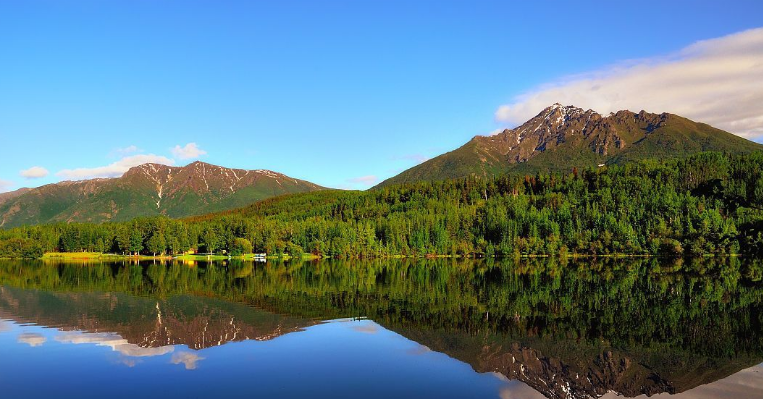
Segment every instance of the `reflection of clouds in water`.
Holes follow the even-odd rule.
[[[726,378],[697,387],[679,394],[671,395],[665,393],[651,396],[653,398],[658,397],[668,399],[710,399],[723,398],[746,399],[758,399],[763,398],[763,364],[761,364],[738,372]],[[620,398],[613,393],[609,393],[602,399]],[[647,398],[643,395],[638,398]]]
[[[10,331],[12,328],[12,324],[10,321],[6,320],[0,319],[0,333]]]
[[[664,393],[653,395],[650,398],[681,399],[712,399],[723,398],[746,399],[758,399],[763,398],[763,363],[751,368],[743,370],[726,378],[697,387],[682,393],[674,394]],[[510,380],[502,373],[491,373],[497,378],[507,383],[499,391],[500,399],[532,398],[545,399],[543,395],[521,381],[515,380]],[[611,391],[604,395],[600,399],[618,399],[622,397],[616,393]],[[642,399],[648,399],[645,395],[636,397]]]
[[[426,353],[431,352],[430,348],[424,345],[419,344],[419,345],[415,347],[408,350],[407,353],[411,355],[422,355]]]
[[[497,373],[493,373],[497,378],[506,381],[506,385],[501,388],[499,392],[499,397],[502,399],[532,399],[536,398],[541,399],[546,399],[546,397],[523,382],[515,380],[508,380],[503,374]]]
[[[184,363],[186,370],[192,370],[197,368],[196,362],[206,359],[201,357],[194,353],[188,352],[178,352],[173,354],[171,361],[173,364],[177,364]]]
[[[374,334],[378,333],[379,329],[379,327],[376,323],[370,322],[366,322],[352,327],[355,331],[368,334]]]
[[[148,357],[165,355],[174,351],[174,346],[169,346],[150,348],[146,348],[130,343],[119,335],[111,333],[92,333],[70,332],[66,332],[56,336],[55,340],[62,343],[79,344],[94,344],[98,346],[110,347],[114,351],[126,356],[133,357]]]
[[[135,366],[137,364],[143,362],[139,359],[131,358],[124,357],[119,359],[119,363],[131,368]]]
[[[133,357],[149,357],[165,355],[174,351],[174,347],[170,346],[159,347],[153,348],[145,348],[132,344],[128,344],[126,345],[120,345],[116,347],[116,351],[123,355]]]
[[[763,398],[763,364],[747,369],[726,378],[700,386],[685,392],[673,395],[666,393],[652,395],[651,398],[680,399],[715,399],[719,398],[750,399],[758,399]],[[506,381],[506,385],[501,388],[499,393],[500,399],[535,398],[541,399],[545,397],[523,382],[515,380],[510,380],[501,373],[493,373],[499,380]],[[617,399],[622,398],[616,392],[609,392],[600,399]],[[636,398],[648,399],[644,394]]]
[[[46,342],[46,338],[42,335],[38,333],[23,333],[18,336],[18,342],[27,344],[32,347],[36,347],[41,346]]]

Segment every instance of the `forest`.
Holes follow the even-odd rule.
[[[399,185],[363,191],[331,190],[271,198],[237,210],[178,220],[161,217],[139,218],[129,222],[93,224],[83,223],[61,223],[0,230],[0,257],[35,258],[47,252],[97,252],[121,254],[172,255],[190,251],[236,255],[255,251],[272,255],[309,253],[323,257],[355,259],[399,256],[422,257],[442,255],[469,257],[509,257],[543,255],[658,255],[684,257],[711,255],[763,255],[763,152],[741,155],[707,152],[680,159],[642,161],[560,173],[487,177],[476,176],[460,179]]]

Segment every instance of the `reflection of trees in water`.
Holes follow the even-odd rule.
[[[567,261],[543,259],[502,262],[458,260],[287,263],[208,265],[190,267],[179,264],[104,264],[43,266],[35,262],[4,262],[0,267],[0,284],[65,292],[122,292],[169,302],[180,298],[210,297],[254,306],[301,319],[365,316],[420,343],[470,363],[477,371],[496,371],[524,381],[552,398],[572,389],[579,396],[596,396],[612,389],[627,395],[681,391],[725,376],[763,359],[761,262],[729,258],[666,262],[644,258]],[[123,318],[133,325],[131,308],[123,313],[106,311],[102,317]],[[190,315],[180,302],[172,313]],[[198,328],[180,317],[190,335]]]

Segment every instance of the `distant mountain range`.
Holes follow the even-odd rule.
[[[141,216],[164,215],[177,218],[241,207],[266,198],[286,194],[320,190],[324,187],[268,170],[253,170],[231,169],[200,162],[195,162],[183,167],[174,167],[150,163],[134,167],[118,178],[69,181],[0,194],[0,227],[4,227],[55,222],[96,222],[129,220]]]
[[[379,184],[378,187],[411,182],[464,177],[472,175],[489,176],[508,172],[533,173],[540,171],[554,171],[569,172],[574,168],[594,167],[604,164],[615,164],[637,159],[679,157],[702,151],[722,151],[741,153],[763,150],[763,146],[722,130],[675,115],[666,113],[654,114],[643,111],[636,113],[625,110],[605,116],[590,110],[554,104],[517,128],[505,130],[493,136],[477,136],[456,150],[441,155],[407,170]]]
[[[456,150],[441,155],[407,170],[381,183],[377,187],[413,182],[442,180],[470,176],[491,176],[510,172],[527,173],[554,171],[571,172],[573,168],[594,167],[648,158],[660,159],[685,156],[702,151],[717,151],[741,153],[763,150],[763,146],[722,130],[672,114],[622,111],[605,116],[590,110],[554,104],[517,128],[505,130],[493,136],[477,136]],[[125,221],[141,216],[164,215],[177,218],[223,211],[246,206],[263,199],[280,195],[321,190],[326,188],[268,170],[231,169],[200,162],[195,162],[183,167],[174,167],[157,164],[145,164],[132,168],[119,178],[61,182],[31,189],[27,188],[0,194],[0,228],[55,222],[88,222]]]

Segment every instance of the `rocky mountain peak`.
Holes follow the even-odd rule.
[[[560,117],[565,118],[569,116],[572,117],[577,116],[586,112],[586,111],[581,108],[571,105],[563,105],[559,103],[554,103],[554,104],[546,108],[537,115],[534,119],[539,118],[543,118]],[[588,110],[592,112],[594,111]]]
[[[130,168],[128,171],[123,174],[123,177],[128,177],[138,175],[158,176],[159,175],[166,174],[176,168],[176,167],[155,163],[147,163],[139,165]]]
[[[621,110],[604,116],[590,109],[586,110],[575,106],[556,103],[541,110],[537,115],[515,128],[507,129],[490,136],[477,136],[459,148],[431,159],[383,182],[379,186],[424,180],[436,180],[473,175],[493,175],[514,170],[522,173],[548,170],[568,172],[574,168],[597,167],[602,164],[619,163],[637,159],[654,158],[661,159],[686,155],[702,151],[722,151],[744,153],[763,149],[761,145],[721,130],[668,113],[655,114],[643,111],[636,113],[626,110]]]

